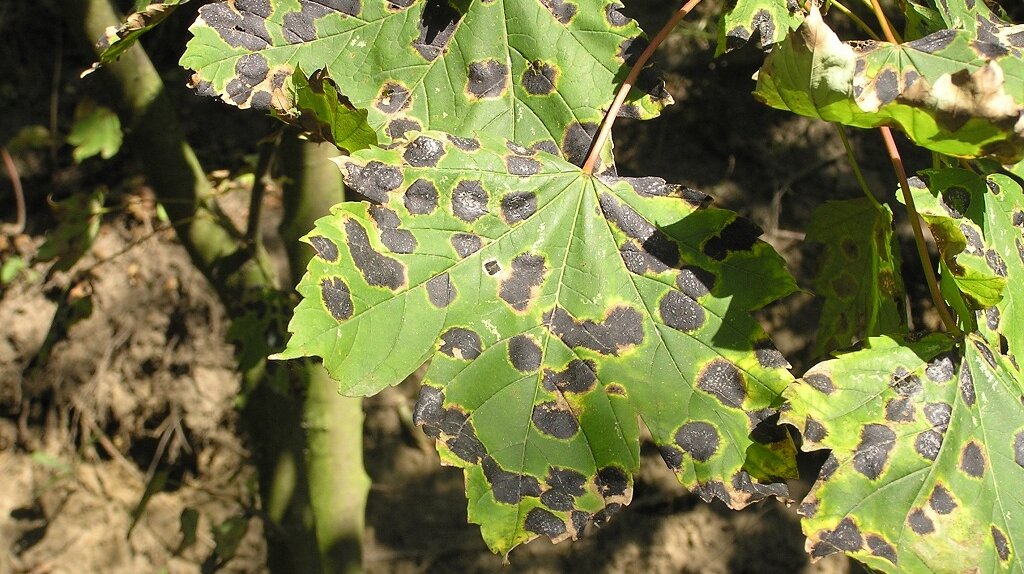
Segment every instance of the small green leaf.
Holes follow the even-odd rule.
[[[234,516],[217,525],[212,528],[212,535],[215,543],[215,547],[214,551],[223,563],[229,561],[235,556],[239,545],[244,537],[249,526],[250,520],[249,516]]]
[[[620,12],[618,0],[410,1],[406,0],[348,1],[323,3],[276,0],[236,0],[205,5],[190,30],[194,35],[179,63],[194,72],[191,83],[197,90],[243,108],[270,109],[284,80],[296,70],[326,70],[356,108],[368,111],[368,122],[383,144],[410,131],[437,129],[468,137],[481,133],[495,134],[543,151],[559,151],[578,164],[585,158],[593,136],[629,68],[647,44],[636,24]],[[644,118],[654,117],[672,100],[655,71],[647,70],[627,99],[623,114]]]
[[[65,271],[71,268],[91,247],[99,231],[105,195],[103,190],[95,190],[90,194],[80,193],[54,205],[58,223],[57,228],[48,234],[46,240],[37,253],[35,260],[44,262],[56,259],[55,269]]]
[[[799,508],[812,559],[843,551],[875,570],[902,574],[960,572],[966,566],[981,572],[1024,572],[1024,501],[1019,492],[1024,480],[1024,391],[1019,370],[974,333],[961,342],[939,334],[918,339],[872,338],[866,348],[817,365],[785,393],[792,407],[782,418],[802,431],[805,450],[832,449],[816,483]]]
[[[97,47],[100,51],[99,60],[83,73],[83,77],[102,66],[114,61],[122,54],[136,43],[140,37],[162,22],[181,5],[186,3],[190,0],[171,0],[149,3],[143,0],[136,3],[136,11],[126,16],[123,22],[115,26],[111,26],[106,29],[103,36],[97,40]]]
[[[785,39],[789,32],[798,28],[804,16],[800,1],[795,0],[731,0],[731,6],[722,15],[719,21],[718,44],[716,50],[716,56],[743,46],[754,37],[758,38],[758,45],[763,50],[767,50]]]
[[[120,121],[116,113],[106,107],[97,105],[89,100],[83,100],[76,109],[76,120],[66,141],[74,147],[73,156],[76,162],[80,163],[86,159],[98,155],[105,159],[113,157],[120,149],[123,138]]]
[[[12,255],[5,259],[0,267],[0,285],[7,285],[14,281],[22,271],[28,267],[28,262],[20,256]]]
[[[964,296],[966,302],[974,311],[996,305],[1001,299],[1007,280],[1006,262],[986,239],[986,230],[990,228],[986,206],[986,182],[973,173],[959,168],[921,171],[922,178],[914,177],[910,179],[910,188],[918,212],[927,223],[939,249],[943,274],[948,274]]]
[[[311,141],[318,142],[326,141],[349,153],[357,151],[378,143],[376,135],[366,122],[367,114],[366,110],[356,110],[348,100],[341,95],[333,81],[327,76],[325,70],[317,71],[307,79],[302,70],[297,70],[287,85],[291,96],[275,108],[274,115],[283,121],[297,126],[302,129],[305,137]]]
[[[639,461],[639,415],[683,484],[707,499],[717,497],[736,507],[785,490],[775,480],[795,471],[789,434],[754,433],[780,403],[779,394],[790,379],[786,362],[748,313],[795,289],[777,253],[757,239],[760,229],[733,213],[711,207],[705,194],[655,178],[591,177],[561,158],[494,137],[468,139],[429,131],[387,150],[369,149],[339,160],[348,187],[373,203],[340,203],[305,239],[317,252],[297,290],[304,296],[289,327],[293,335],[280,358],[319,355],[346,395],[372,394],[397,383],[430,359],[414,418],[437,443],[443,462],[465,468],[470,521],[481,524],[484,540],[499,554],[542,534],[556,540],[577,537],[590,521],[602,522],[630,499]],[[768,447],[747,453],[761,439]]]
[[[960,157],[990,156],[1004,163],[1014,163],[1024,158],[1024,60],[1020,57],[1024,37],[1016,27],[1005,27],[976,34],[967,30],[944,30],[914,41],[896,45],[883,42],[842,43],[814,7],[801,27],[769,55],[760,71],[755,96],[771,107],[856,127],[899,126],[917,144],[937,152]]]
[[[823,244],[825,248],[819,269],[813,283],[816,293],[825,299],[814,351],[815,357],[845,347],[866,337],[889,333],[905,332],[904,288],[900,270],[899,252],[894,238],[892,214],[888,207],[878,205],[866,198],[825,202],[813,212],[806,234],[807,242]]]

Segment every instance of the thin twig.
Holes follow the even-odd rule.
[[[26,221],[26,205],[21,180],[14,161],[5,147],[0,146],[0,150],[7,173],[11,181],[15,197],[16,209],[16,221],[10,228],[12,235],[17,235],[24,232]]]
[[[902,40],[885,15],[880,5],[878,0],[870,0],[876,17],[883,30],[884,35],[889,42],[894,44],[898,44],[902,43]]]
[[[880,41],[883,39],[873,30],[858,16],[837,0],[832,0],[831,5],[833,6],[851,20],[869,36],[876,41]]]
[[[627,95],[642,70],[659,45],[664,41],[672,30],[701,0],[688,0],[669,20],[657,34],[633,65],[618,92],[602,123],[600,131],[595,138],[591,149],[582,168],[583,173],[592,174],[600,155],[602,149],[609,138],[612,126]]]
[[[880,130],[894,168],[897,174],[915,239],[917,249],[931,297],[947,331],[952,334],[959,337],[962,333],[952,316],[942,297],[932,264],[929,257],[919,216],[911,194],[908,181],[901,157],[894,141],[891,130],[883,126]]]
[[[856,178],[864,194],[876,208],[880,211],[882,210],[882,205],[872,193],[864,178],[843,125],[839,123],[833,123],[837,130],[845,148],[847,157]]]

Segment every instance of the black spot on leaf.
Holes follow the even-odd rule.
[[[931,519],[920,509],[914,509],[907,515],[907,523],[912,531],[917,534],[922,535],[930,534],[936,530]]]
[[[949,514],[958,507],[948,490],[940,484],[937,484],[929,498],[929,505],[936,513],[944,515]]]
[[[745,381],[741,372],[733,363],[721,358],[716,358],[710,362],[702,369],[697,378],[697,386],[702,390],[716,397],[723,405],[739,409],[746,397]]]
[[[417,241],[410,231],[398,228],[400,220],[395,212],[390,209],[376,205],[372,205],[369,210],[371,215],[377,223],[380,230],[381,241],[388,249],[394,253],[406,254],[414,252],[417,246]]]
[[[962,450],[960,460],[960,469],[970,476],[977,478],[983,477],[985,472],[985,460],[980,446],[975,441],[969,441]]]
[[[951,186],[941,191],[941,203],[950,216],[957,219],[963,218],[970,206],[971,200],[971,195],[967,190],[959,186]]]
[[[567,0],[541,0],[541,2],[551,13],[558,21],[564,25],[568,25],[577,11],[577,6]]]
[[[414,408],[413,419],[415,424],[425,427],[423,432],[436,439],[440,434],[440,425],[445,413],[443,408],[444,394],[440,388],[424,385],[420,389],[419,397]]]
[[[558,156],[559,154],[559,150],[557,144],[551,140],[541,140],[531,144],[529,149],[535,153],[541,151]]]
[[[970,368],[966,365],[960,370],[959,385],[962,399],[967,406],[970,407],[974,405],[976,396],[973,381],[973,377],[970,370]]]
[[[700,421],[694,421],[682,425],[675,434],[675,442],[683,451],[688,453],[696,460],[700,462],[707,462],[718,450],[720,443],[720,437],[714,426],[709,423]]]
[[[345,228],[349,250],[356,266],[369,285],[379,287],[385,287],[394,291],[402,287],[406,282],[404,265],[395,259],[381,254],[374,250],[370,244],[368,235],[362,225],[352,219],[345,221]]]
[[[321,236],[309,236],[309,241],[317,253],[319,257],[329,262],[337,262],[339,255],[338,246],[328,238]]]
[[[435,167],[445,152],[444,146],[442,142],[436,139],[421,135],[408,145],[403,155],[405,162],[414,167]]]
[[[458,183],[452,193],[452,209],[455,216],[467,222],[473,222],[488,213],[488,205],[489,196],[479,180],[465,180]]]
[[[535,175],[540,172],[542,166],[540,162],[532,158],[513,155],[505,158],[506,168],[509,174],[524,177]]]
[[[523,88],[531,95],[538,96],[547,95],[555,92],[557,83],[558,74],[558,70],[550,64],[539,61],[535,61],[530,63],[524,72],[522,79]]]
[[[577,510],[573,510],[570,514],[572,523],[575,530],[575,539],[577,539],[583,535],[587,525],[591,519],[591,516],[585,512]]]
[[[424,179],[416,179],[404,193],[404,203],[409,212],[414,215],[424,215],[432,213],[438,207],[438,199],[439,195],[435,185],[431,181]]]
[[[841,520],[834,530],[823,532],[818,543],[811,548],[811,554],[813,558],[820,558],[838,552],[852,552],[862,549],[864,542],[860,530],[850,517]]]
[[[997,367],[995,358],[991,350],[984,342],[976,339],[972,339],[972,342],[979,353],[986,362],[993,370]]]
[[[986,309],[984,313],[987,327],[992,330],[998,330],[1001,318],[998,307],[991,307]]]
[[[828,432],[823,425],[809,416],[805,419],[804,438],[813,442],[821,442],[828,434]]]
[[[508,277],[501,281],[498,292],[498,296],[512,307],[518,311],[525,311],[534,297],[534,289],[542,285],[547,268],[543,256],[529,253],[524,253],[515,257],[511,263],[511,271]]]
[[[689,333],[699,329],[706,322],[706,314],[703,308],[691,298],[676,290],[670,290],[659,302],[659,313],[662,320],[668,326],[680,331]]]
[[[487,480],[491,485],[494,496],[497,501],[508,504],[518,504],[525,496],[539,497],[541,493],[540,485],[536,478],[527,475],[506,471],[490,456],[483,456],[482,461],[482,469]]]
[[[815,498],[807,497],[797,508],[798,515],[808,518],[813,518],[817,513],[820,507],[820,501]]]
[[[806,383],[813,388],[826,395],[832,394],[835,390],[834,384],[831,378],[827,374],[818,372],[820,373],[813,373],[807,374],[801,379]]]
[[[503,219],[510,225],[526,220],[536,212],[537,208],[537,202],[536,195],[532,192],[511,192],[502,197],[501,202],[501,210]],[[520,158],[529,160],[529,158]]]
[[[261,17],[258,12],[241,10],[237,12],[230,9],[227,2],[220,2],[200,7],[199,16],[230,46],[234,48],[241,48],[253,52],[264,50],[270,46],[271,38],[266,28],[265,17]]]
[[[372,202],[380,204],[387,203],[388,199],[388,192],[395,190],[403,183],[403,177],[401,171],[396,168],[389,166],[377,161],[372,161],[363,166],[353,163],[345,164],[345,183],[353,190]]]
[[[899,80],[895,71],[891,68],[885,68],[877,77],[875,81],[875,89],[881,105],[885,105],[895,100],[899,92]]]
[[[924,458],[932,461],[936,460],[943,441],[943,435],[937,431],[933,430],[927,430],[918,434],[915,440],[914,446],[916,451]]]
[[[470,152],[478,150],[480,147],[480,142],[476,139],[472,138],[468,138],[447,134],[447,138],[458,148],[463,151]]]
[[[1007,265],[1000,255],[994,249],[988,249],[985,253],[986,262],[991,270],[997,275],[1001,277],[1007,277]]]
[[[775,24],[771,15],[767,10],[761,9],[755,13],[751,21],[753,29],[759,33],[760,37],[760,43],[762,48],[767,48],[773,44],[775,32]]]
[[[350,291],[348,287],[340,277],[322,278],[320,282],[321,294],[325,306],[333,318],[338,321],[343,321],[351,317],[353,312],[353,304]]]
[[[895,445],[896,433],[887,426],[878,424],[867,424],[862,428],[859,442],[853,454],[853,465],[855,470],[866,477],[872,480],[878,479],[884,470],[890,454]]]
[[[755,244],[759,236],[763,233],[762,229],[746,218],[738,217],[731,222],[717,235],[707,240],[703,247],[703,252],[710,257],[719,261],[724,260],[730,252],[739,251],[750,251]]]
[[[270,16],[272,9],[270,2],[270,0],[235,0],[234,5],[237,10],[242,13],[246,13],[247,12],[265,19]]]
[[[1017,464],[1023,468],[1024,468],[1024,431],[1020,431],[1015,435],[1014,444],[1014,459]]]
[[[621,27],[627,25],[631,20],[620,12],[624,7],[622,4],[616,2],[607,5],[605,11],[606,21],[613,27]]]
[[[705,503],[709,503],[716,499],[723,501],[730,501],[730,496],[723,481],[713,480],[702,484],[700,483],[692,489],[692,493],[698,495]]]
[[[682,468],[682,452],[675,447],[668,445],[660,445],[658,451],[669,469],[674,470],[678,470]]]
[[[481,249],[482,245],[482,241],[480,237],[475,235],[464,233],[456,233],[451,236],[450,241],[453,247],[460,258],[465,258]]]
[[[462,15],[459,11],[452,7],[448,0],[426,0],[419,24],[420,33],[417,39],[413,42],[413,46],[421,56],[429,61],[433,61],[446,51],[449,42],[457,28]]]
[[[398,118],[389,122],[385,132],[393,139],[396,140],[404,139],[406,133],[411,132],[420,131],[422,128],[421,124],[417,121],[406,118]]]
[[[484,269],[488,275],[493,276],[497,274],[501,271],[501,267],[495,258],[484,262]]]
[[[617,355],[628,346],[641,344],[644,338],[642,317],[638,311],[629,307],[615,307],[602,323],[597,323],[589,319],[579,322],[560,306],[544,314],[544,321],[551,331],[563,341],[570,348],[584,347],[605,355]]]
[[[731,484],[735,490],[751,495],[748,501],[753,502],[759,501],[771,497],[778,497],[785,498],[788,494],[788,487],[784,482],[766,483],[755,482],[751,477],[749,473],[745,471],[739,471],[732,476]]]
[[[565,523],[558,516],[543,508],[535,507],[528,512],[524,525],[526,530],[540,535],[544,535],[554,539],[563,535],[566,531]]]
[[[608,466],[599,469],[595,482],[602,497],[606,499],[624,495],[629,487],[629,478],[621,468],[613,466]]]
[[[282,31],[285,39],[290,44],[309,42],[318,38],[315,27],[315,21],[332,13],[341,13],[352,16],[358,15],[361,9],[360,0],[298,0],[300,8],[299,12],[290,12],[284,15]]]
[[[516,335],[509,340],[508,347],[509,359],[514,368],[524,373],[531,373],[540,368],[542,357],[542,350],[532,337],[525,335]]]
[[[938,383],[944,383],[952,379],[955,371],[955,361],[958,361],[957,356],[951,353],[947,353],[939,356],[932,360],[927,366],[925,370],[926,376],[931,380]]]
[[[483,445],[476,436],[472,425],[468,423],[461,428],[459,433],[445,441],[445,445],[457,456],[463,460],[473,463],[477,462],[486,455],[486,450]]]
[[[1010,548],[1006,535],[993,524],[990,529],[990,532],[999,557],[1003,561],[1008,561],[1010,554]]]
[[[586,481],[586,477],[580,473],[570,469],[551,468],[546,478],[547,489],[540,495],[541,503],[554,510],[563,511],[569,511],[574,508],[575,498],[584,494],[584,485]]]
[[[266,79],[270,71],[268,62],[263,55],[256,53],[242,55],[236,62],[235,69],[236,76],[245,84],[251,88],[251,87],[261,83]]]
[[[965,237],[967,245],[965,250],[969,253],[974,254],[981,254],[984,250],[984,245],[982,237],[979,231],[975,228],[967,223],[961,223],[959,227]]]
[[[925,405],[924,412],[927,419],[934,427],[941,432],[945,432],[949,424],[952,412],[952,407],[949,403],[929,403]]]
[[[715,275],[708,271],[699,267],[691,266],[687,266],[680,269],[676,282],[678,289],[693,299],[698,299],[710,293],[716,283],[716,279]]]
[[[508,83],[509,71],[507,65],[492,59],[469,63],[467,92],[476,98],[496,98],[501,96],[506,90]]]
[[[553,402],[544,402],[534,406],[531,419],[538,430],[542,433],[560,439],[568,439],[573,437],[580,428],[575,414]]]
[[[591,360],[572,359],[564,370],[560,371],[545,369],[543,374],[542,383],[545,389],[552,392],[571,393],[581,394],[590,391],[594,386],[596,382],[595,365]]]
[[[920,51],[928,54],[932,54],[942,50],[949,46],[956,37],[956,30],[948,30],[939,31],[919,39],[903,44],[904,48]]]
[[[907,397],[913,396],[919,394],[922,389],[922,382],[918,376],[908,371],[902,367],[897,367],[894,372],[890,381],[890,385],[900,396]]]
[[[425,285],[429,301],[435,306],[440,308],[447,307],[455,298],[457,294],[457,290],[455,286],[452,282],[448,273],[444,273],[428,280]]]
[[[895,565],[899,564],[895,548],[889,543],[879,536],[874,534],[871,534],[866,537],[867,545],[873,555],[883,558]]]
[[[625,266],[630,272],[637,274],[643,274],[648,272],[657,273],[663,272],[668,270],[670,267],[635,243],[636,242],[631,240],[624,243],[620,248],[619,252]]]
[[[466,360],[472,360],[477,358],[482,352],[482,343],[478,334],[471,330],[459,327],[455,327],[450,329],[440,336],[442,344],[439,349],[439,351],[451,357]]]
[[[759,364],[763,367],[774,369],[778,368],[787,369],[792,367],[781,352],[777,350],[770,340],[765,339],[755,342],[754,348],[754,352]]]
[[[913,401],[905,397],[898,397],[890,399],[886,402],[885,411],[885,419],[892,422],[913,422],[915,419]]]
[[[386,114],[393,114],[408,108],[411,103],[411,98],[409,90],[403,85],[397,82],[392,81],[384,84],[374,104],[377,109]]]
[[[839,462],[833,451],[828,456],[823,464],[819,474],[819,479],[823,481],[829,480],[839,468]]]
[[[597,123],[587,122],[582,124],[578,122],[574,122],[567,127],[563,137],[561,149],[562,149],[565,159],[576,166],[582,166],[590,150],[593,138],[596,134],[599,127]]]

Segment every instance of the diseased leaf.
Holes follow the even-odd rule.
[[[804,435],[804,450],[833,449],[815,485],[799,507],[808,550],[814,559],[842,551],[873,569],[893,573],[959,572],[966,566],[981,572],[1019,572],[1024,570],[1024,501],[1019,492],[1024,480],[1024,389],[1019,371],[975,333],[958,342],[939,334],[917,339],[870,338],[866,348],[817,365],[785,393],[793,408],[783,414],[783,421],[798,427]]]
[[[996,15],[985,1],[969,0],[939,0],[942,5],[936,5],[936,0],[922,0],[917,0],[918,4],[910,2],[919,14],[926,14],[928,19],[927,29],[929,33],[944,29],[959,30],[965,30],[977,35],[982,41],[990,41],[996,33],[998,28],[1009,25],[1003,14]]]
[[[318,251],[298,289],[303,296],[289,328],[294,334],[280,358],[319,355],[346,395],[371,394],[398,382],[430,359],[414,419],[437,441],[443,462],[465,468],[470,520],[479,524],[490,549],[502,553],[541,534],[556,540],[577,537],[590,521],[602,522],[630,499],[639,460],[639,414],[682,483],[708,500],[717,496],[736,508],[786,489],[772,480],[795,472],[790,436],[765,428],[790,378],[786,363],[748,312],[795,289],[777,253],[757,238],[761,230],[733,213],[711,207],[705,194],[655,178],[591,177],[560,158],[497,138],[468,139],[429,131],[387,150],[371,149],[338,159],[348,186],[372,203],[342,203],[305,238]]]
[[[717,55],[742,47],[753,38],[757,36],[759,48],[766,50],[785,39],[789,32],[796,29],[803,20],[804,14],[799,0],[733,0],[731,6],[722,15],[719,21],[718,44],[716,50]]]
[[[948,274],[964,297],[966,304],[973,310],[991,307],[1000,301],[1007,282],[1007,272],[1005,260],[984,237],[991,224],[986,221],[985,180],[968,171],[956,167],[920,172],[927,182],[917,177],[910,178],[910,187],[918,212],[927,223],[939,249],[943,274]]]
[[[116,26],[111,26],[106,29],[103,36],[97,40],[97,46],[100,51],[99,60],[88,69],[82,73],[83,77],[102,66],[114,61],[122,54],[136,43],[140,37],[162,22],[181,5],[186,3],[190,0],[165,0],[167,1],[150,3],[140,2],[136,11],[126,16],[124,21]]]
[[[99,155],[104,159],[108,159],[114,156],[120,149],[123,139],[120,121],[116,113],[107,107],[96,105],[92,100],[84,100],[76,107],[75,122],[67,138],[67,142],[74,146],[73,155],[75,161],[80,163],[86,159]]]
[[[806,234],[806,241],[825,245],[819,270],[813,284],[816,293],[824,299],[819,328],[813,352],[817,357],[870,336],[907,331],[903,306],[904,290],[900,269],[899,251],[894,238],[892,214],[887,206],[879,206],[865,198],[851,200],[829,201],[818,207],[812,215]]]
[[[383,143],[415,130],[438,129],[468,137],[481,133],[496,134],[532,148],[561,152],[571,161],[580,165],[621,80],[647,43],[634,21],[622,15],[616,0],[504,0],[500,1],[384,0],[236,0],[205,5],[191,30],[194,34],[180,63],[195,72],[191,82],[200,94],[215,96],[240,107],[270,108],[282,80],[300,67],[304,70],[325,69],[357,109],[367,110],[369,123]],[[647,69],[628,98],[621,114],[644,118],[653,117],[672,100],[655,71]]]
[[[275,116],[302,129],[306,138],[315,142],[329,142],[350,153],[378,144],[377,137],[366,122],[367,114],[366,110],[356,110],[348,100],[338,92],[337,87],[323,70],[315,72],[308,79],[301,69],[295,72],[289,82],[285,84],[288,96],[275,106]]]
[[[1004,27],[983,35],[964,30],[946,30],[900,45],[878,42],[843,43],[823,21],[814,7],[802,26],[769,55],[760,71],[755,96],[772,107],[857,127],[898,126],[917,144],[937,152],[960,157],[990,156],[1004,163],[1015,163],[1024,157],[1024,95],[1024,26]]]

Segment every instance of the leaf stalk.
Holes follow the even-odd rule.
[[[592,174],[595,168],[602,149],[610,136],[612,126],[627,95],[642,70],[658,47],[668,36],[672,29],[702,0],[688,0],[669,20],[656,35],[631,68],[627,76],[616,95],[602,122],[601,128],[594,140],[590,151],[583,165],[582,170],[585,174]]]

